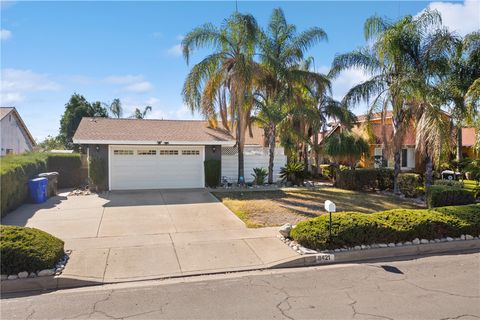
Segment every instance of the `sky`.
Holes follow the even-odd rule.
[[[119,98],[124,106],[126,116],[130,116],[135,108],[149,105],[154,108],[147,118],[180,119],[200,119],[199,113],[194,114],[184,105],[181,94],[184,79],[191,67],[210,51],[206,50],[195,52],[188,66],[183,58],[180,46],[181,38],[194,28],[208,22],[218,25],[235,10],[235,1],[192,2],[140,1],[24,1],[6,2],[2,0],[0,41],[1,47],[1,76],[0,103],[2,107],[16,107],[34,137],[40,141],[49,135],[54,136],[58,134],[60,118],[71,95],[75,93],[84,95],[88,101],[98,101],[109,103],[115,98]],[[444,25],[462,35],[480,28],[480,0],[471,0],[451,2],[393,1],[308,1],[269,1],[263,2],[237,1],[239,12],[253,14],[260,26],[266,27],[273,8],[282,8],[289,23],[296,25],[299,32],[314,26],[323,28],[328,36],[328,41],[318,44],[306,54],[314,58],[316,71],[327,72],[335,55],[353,50],[364,45],[363,26],[365,19],[375,14],[394,20],[408,14],[415,15],[428,7],[441,11]],[[360,70],[349,70],[342,73],[333,83],[333,96],[340,100],[350,87],[368,78]],[[361,107],[352,110],[359,115],[366,110]]]

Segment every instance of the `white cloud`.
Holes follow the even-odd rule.
[[[1,70],[1,88],[0,93],[2,105],[17,103],[25,99],[24,95],[30,92],[41,91],[55,91],[60,89],[60,85],[54,81],[50,79],[48,75],[36,73],[30,70],[12,69],[9,68]]]
[[[142,81],[140,82],[136,82],[126,86],[124,89],[126,91],[139,93],[143,93],[151,91],[154,87],[153,86],[150,82],[146,81]]]
[[[433,10],[437,10],[441,13],[443,25],[447,26],[450,31],[456,31],[462,36],[466,34],[480,29],[480,1],[476,0],[465,0],[464,3],[436,2],[430,3],[428,7]]]
[[[352,87],[365,81],[370,77],[362,71],[364,70],[356,69],[349,69],[341,72],[332,82],[332,94],[335,100],[342,100],[345,95]]]
[[[171,56],[181,56],[182,54],[182,49],[181,44],[177,44],[167,49],[167,54]]]
[[[1,29],[0,32],[0,40],[7,40],[11,38],[12,34],[10,30],[5,29]]]
[[[140,93],[144,93],[153,90],[154,86],[150,82],[145,79],[143,75],[124,75],[122,76],[110,76],[104,79],[106,82],[112,84],[119,85],[123,85],[122,91]]]

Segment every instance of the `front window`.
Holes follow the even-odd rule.
[[[408,149],[402,149],[401,158],[401,166],[403,167],[407,167],[408,165]]]

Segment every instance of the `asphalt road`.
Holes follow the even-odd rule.
[[[20,297],[4,296],[1,302],[1,319],[8,319],[167,319],[178,318],[200,319],[411,319],[480,319],[480,253],[466,253],[464,254],[424,257],[412,260],[343,265],[212,276],[197,278],[142,282],[67,290]]]

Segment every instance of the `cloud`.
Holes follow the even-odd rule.
[[[466,34],[480,29],[480,1],[476,0],[465,0],[464,3],[435,2],[429,3],[428,8],[432,10],[437,10],[441,13],[443,25],[445,25],[451,31],[455,31],[463,36]]]
[[[358,69],[349,69],[340,73],[332,82],[332,94],[335,100],[342,100],[345,95],[352,87],[361,83],[369,79],[369,76],[362,71],[364,70]]]
[[[125,75],[121,76],[110,76],[104,79],[108,83],[118,85],[122,85],[122,91],[138,93],[145,93],[150,91],[154,89],[153,84],[146,80],[143,75]]]
[[[48,74],[41,74],[28,70],[14,69],[8,68],[6,69],[2,69],[1,74],[1,88],[0,93],[2,105],[7,104],[13,104],[24,100],[26,93],[40,91],[55,91],[60,89],[60,85],[49,78]]]
[[[10,30],[5,29],[1,29],[0,32],[0,40],[7,40],[11,38],[12,34]]]
[[[182,49],[181,44],[177,44],[167,49],[167,54],[171,56],[175,56],[177,57],[182,55]]]

